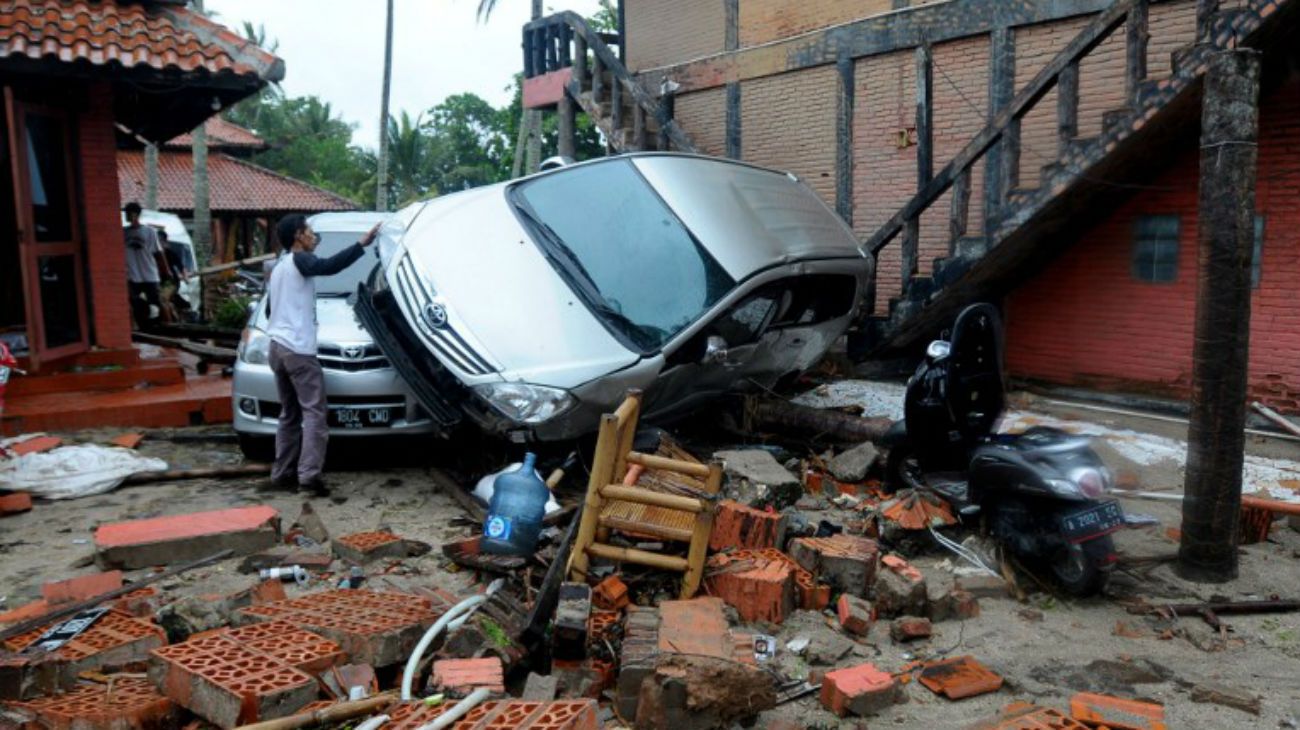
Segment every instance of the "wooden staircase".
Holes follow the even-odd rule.
[[[872,312],[856,333],[850,349],[857,357],[889,357],[912,351],[948,325],[961,306],[977,300],[997,297],[1062,250],[1075,235],[1081,215],[1095,213],[1109,201],[1130,193],[1125,184],[1146,178],[1163,155],[1194,139],[1199,123],[1201,84],[1211,53],[1245,46],[1262,50],[1295,42],[1293,29],[1300,0],[1244,0],[1239,7],[1221,9],[1218,0],[1198,1],[1196,42],[1172,53],[1170,76],[1154,79],[1147,74],[1148,0],[1120,0],[1100,14],[1007,103],[971,141],[865,242],[879,264],[881,251],[898,243],[901,279],[897,287],[876,281],[881,292],[896,291],[885,313]],[[1079,137],[1079,63],[1122,27],[1125,34],[1125,106],[1104,112],[1098,137]],[[1021,122],[1052,89],[1056,89],[1057,157],[1043,167],[1038,187],[1019,187]],[[920,219],[951,189],[947,255],[934,261],[930,276],[919,273]],[[981,231],[968,231],[972,168],[980,161],[1000,167],[1001,190],[991,191],[1000,203]]]
[[[671,89],[647,90],[626,68],[611,46],[619,44],[617,36],[594,31],[580,15],[565,11],[531,22],[524,26],[525,79],[530,79],[546,74],[570,72],[566,90],[568,97],[580,107],[600,130],[610,150],[616,152],[667,150],[694,153],[698,150],[690,137],[673,117],[673,94]]]

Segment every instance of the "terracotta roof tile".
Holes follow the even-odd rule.
[[[355,210],[358,206],[350,200],[304,182],[292,179],[245,161],[221,154],[211,154],[208,159],[211,210],[215,214],[226,212],[309,212]],[[191,153],[162,150],[159,154],[159,181],[158,208],[167,211],[188,211],[193,209],[193,174]],[[122,202],[142,201],[144,197],[145,168],[143,151],[138,150],[118,150],[117,163],[120,193]]]
[[[264,149],[269,146],[263,139],[250,130],[217,116],[206,119],[205,126],[210,149]],[[165,148],[179,148],[188,149],[192,146],[193,140],[191,133],[185,133],[164,143]]]
[[[182,7],[138,4],[122,0],[0,0],[0,59],[22,57],[36,60],[55,59],[67,63],[82,61],[96,66],[114,64],[127,68],[147,67],[157,70],[202,71],[256,76],[271,82],[283,78],[284,62],[224,27]]]

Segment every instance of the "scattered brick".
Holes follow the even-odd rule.
[[[822,680],[820,701],[827,709],[842,717],[850,713],[861,716],[878,714],[898,701],[900,694],[899,685],[890,674],[879,669],[872,664],[868,663],[826,673]]]
[[[231,549],[238,555],[249,555],[268,548],[278,543],[279,513],[270,506],[247,507],[192,513],[106,524],[95,529],[96,557],[101,566],[134,569],[192,561],[225,549]]]
[[[765,621],[780,624],[794,610],[797,600],[797,586],[793,570],[787,561],[773,559],[753,551],[744,550],[730,553],[721,553],[710,557],[706,566],[705,586],[709,594],[719,597],[735,608],[745,622]]]
[[[534,673],[529,673],[522,694],[522,699],[528,701],[550,701],[556,698],[558,687],[558,678],[553,675],[541,675]]]
[[[980,606],[978,600],[973,593],[960,589],[954,589],[944,594],[937,600],[931,600],[929,604],[931,620],[936,622],[948,620],[965,620],[980,616]]]
[[[435,661],[430,682],[433,687],[463,696],[480,687],[486,688],[495,693],[504,693],[504,672],[501,660],[497,657],[466,659],[447,659]]]
[[[1074,695],[1070,701],[1070,713],[1072,718],[1089,725],[1103,725],[1113,730],[1166,730],[1163,704],[1123,699],[1105,695],[1082,692]]]
[[[347,664],[339,666],[331,667],[328,672],[322,673],[321,679],[330,691],[339,699],[349,699],[351,688],[358,687],[363,689],[367,695],[373,695],[379,691],[378,679],[372,666],[364,664]]]
[[[1001,688],[1004,679],[985,667],[970,656],[965,656],[925,663],[917,680],[932,691],[955,700],[996,691]]]
[[[659,644],[660,614],[657,608],[631,606],[628,611],[624,627],[624,636],[622,645],[616,695],[616,711],[619,716],[630,721],[636,716],[641,684],[648,677],[652,676],[660,653]]]
[[[51,608],[46,600],[40,599],[23,605],[0,614],[0,625],[6,625],[28,620],[41,616],[49,612]]]
[[[776,705],[775,685],[767,671],[751,664],[695,655],[673,655],[661,659],[654,675],[642,683],[635,722],[636,728],[730,728]]]
[[[749,664],[756,663],[752,649],[752,636],[747,634],[735,634],[731,631],[725,614],[723,601],[715,597],[702,597],[690,600],[664,601],[659,604],[660,620],[658,634],[658,648],[661,653],[687,654],[733,660]]]
[[[998,576],[981,574],[979,575],[962,576],[956,579],[956,587],[970,593],[978,598],[1004,598],[1009,596],[1008,586],[1005,580]]]
[[[823,538],[809,537],[797,538],[790,543],[790,556],[804,569],[812,573],[816,579],[827,583],[841,591],[864,597],[875,579],[879,557],[879,547],[876,541],[869,538],[841,534]]]
[[[787,554],[774,548],[767,548],[762,550],[748,551],[769,560],[780,561],[789,565],[794,575],[798,605],[802,609],[819,611],[827,607],[830,602],[831,586],[817,582],[812,573],[804,569]],[[737,558],[745,553],[737,551],[731,554]]]
[[[606,611],[620,611],[630,603],[627,586],[617,575],[611,575],[600,582],[594,589],[592,598],[596,607]]]
[[[76,680],[76,674],[71,668],[68,660],[51,654],[23,655],[0,650],[0,700],[19,700],[42,695],[48,695],[73,685]]]
[[[378,669],[404,661],[420,637],[453,603],[450,597],[433,598],[399,593],[379,592],[363,589],[339,589],[242,609],[235,613],[235,621],[244,623],[281,620],[335,641],[353,662],[370,664]]]
[[[123,573],[117,570],[92,574],[60,581],[45,583],[42,587],[42,596],[49,605],[56,605],[86,600],[121,588],[123,584]]]
[[[143,678],[109,675],[105,683],[81,683],[67,693],[38,698],[16,705],[35,713],[44,728],[51,730],[164,730],[178,725],[179,714],[175,705],[156,690],[152,684]]]
[[[1261,711],[1261,700],[1259,696],[1245,690],[1212,683],[1202,683],[1194,686],[1190,694],[1191,701],[1197,703],[1210,703],[1232,708],[1258,716]]]
[[[57,658],[67,662],[69,671],[74,675],[83,671],[113,669],[148,660],[150,651],[167,644],[164,630],[151,622],[112,609],[83,632],[50,653]],[[7,651],[20,652],[32,644],[47,630],[60,622],[51,623],[3,641]]]
[[[709,548],[714,551],[730,548],[750,549],[779,548],[783,545],[786,526],[785,517],[780,513],[752,508],[732,500],[725,500],[718,505],[709,542]]]
[[[382,558],[400,558],[408,556],[408,549],[404,539],[390,532],[378,531],[350,534],[333,540],[331,544],[334,553],[337,557],[355,564],[365,564]]]
[[[7,448],[16,456],[20,456],[33,453],[37,453],[51,450],[62,445],[62,439],[57,437],[41,435],[11,444]]]
[[[147,586],[130,592],[112,601],[109,605],[115,609],[139,618],[150,618],[156,614],[160,606],[161,600],[161,595],[157,589],[151,586]]]
[[[30,495],[25,492],[14,492],[0,495],[0,517],[14,515],[30,511],[33,507],[33,503]]]
[[[476,730],[596,730],[602,725],[598,719],[598,706],[594,700],[581,699],[545,702],[531,701],[490,701],[479,705],[453,726],[461,730],[472,728]],[[433,721],[451,708],[455,704],[446,702],[436,706],[414,702],[401,704],[389,712],[390,720],[384,724],[384,730],[415,730]]]
[[[143,434],[137,433],[126,433],[113,437],[108,443],[128,449],[136,449],[144,439]]]
[[[874,609],[872,605],[864,599],[846,593],[841,594],[837,602],[837,614],[840,624],[846,631],[862,636],[866,636],[875,620]]]
[[[1041,728],[1055,730],[1091,730],[1089,726],[1071,718],[1053,708],[1044,708],[1027,702],[1017,701],[1004,706],[996,717],[978,722],[968,727],[967,730],[1035,730]]]
[[[579,660],[585,657],[593,595],[592,590],[587,584],[578,582],[566,582],[559,585],[558,600],[553,622],[552,646],[555,657],[564,660]]]
[[[612,685],[614,680],[614,667],[612,663],[592,657],[581,660],[552,660],[552,676],[556,678],[558,691],[561,696],[599,699],[606,688]]]
[[[917,616],[926,614],[928,593],[924,577],[920,572],[903,559],[890,555],[881,560],[883,568],[876,577],[874,588],[875,605],[879,614],[885,616],[911,615]]]
[[[602,645],[606,641],[614,639],[622,619],[622,613],[617,611],[607,611],[593,610],[589,619],[587,632],[589,648]]]
[[[908,616],[903,616],[894,620],[890,626],[890,634],[892,639],[897,642],[905,642],[920,639],[929,638],[932,634],[932,628],[930,620],[922,617]]]

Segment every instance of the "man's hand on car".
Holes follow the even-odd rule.
[[[363,247],[369,246],[377,237],[382,224],[377,222],[358,243]]]

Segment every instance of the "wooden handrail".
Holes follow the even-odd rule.
[[[1023,117],[1031,107],[1052,89],[1058,77],[1065,68],[1088,54],[1109,37],[1111,33],[1127,20],[1135,5],[1147,0],[1122,0],[1100,14],[1027,84],[1016,95],[1007,106],[994,116],[974,138],[902,208],[880,227],[866,243],[866,248],[876,255],[900,233],[909,221],[916,218],[952,186],[960,173],[966,171],[998,141],[1009,127]]]

